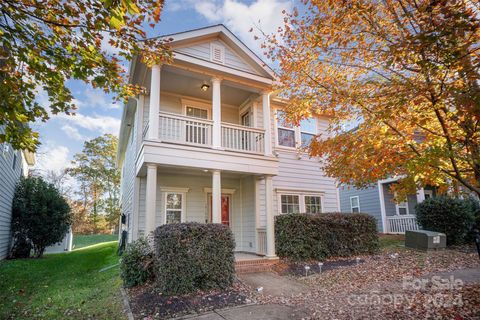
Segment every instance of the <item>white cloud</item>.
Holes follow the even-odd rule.
[[[66,146],[56,145],[50,142],[45,143],[47,144],[42,145],[36,155],[36,163],[35,168],[40,170],[42,174],[48,171],[52,171],[59,172],[66,168],[70,163],[69,159],[70,151]]]
[[[119,103],[113,103],[111,96],[107,95],[106,93],[99,89],[85,88],[84,92],[80,94],[76,94],[75,102],[78,106],[83,108],[87,107],[91,108],[114,109],[120,108],[121,104]]]
[[[118,136],[120,125],[120,119],[114,118],[115,117],[96,115],[89,116],[79,113],[74,114],[76,115],[70,116],[63,114],[58,115],[58,117],[64,120],[72,126],[82,128],[102,134],[110,133]]]
[[[253,27],[254,29],[258,28],[266,34],[276,33],[278,28],[284,24],[282,10],[289,12],[293,9],[293,0],[257,0],[248,4],[235,0],[231,0],[217,1],[213,0],[207,1],[200,1],[184,0],[184,7],[191,6],[211,23],[223,23],[248,46],[257,53],[261,53],[260,42],[254,39],[252,33],[248,31]]]
[[[72,127],[71,125],[66,124],[62,126],[62,130],[65,132],[68,137],[75,140],[82,141],[89,140],[89,138],[84,136],[80,133],[76,127]]]

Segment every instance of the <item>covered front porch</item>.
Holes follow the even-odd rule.
[[[391,179],[381,180],[378,184],[379,188],[381,209],[382,210],[383,226],[385,233],[398,234],[403,234],[407,231],[421,229],[416,220],[415,206],[427,199],[436,195],[436,191],[434,187],[428,186],[418,189],[416,194],[409,194],[405,200],[397,203],[394,201],[395,195],[390,189],[391,185],[396,183],[397,179]]]
[[[275,257],[273,215],[272,177],[267,175],[258,175],[235,172],[205,169],[163,166],[155,164],[147,164],[137,177],[138,187],[138,216],[137,220],[138,230],[137,234],[133,234],[133,239],[149,234],[158,226],[168,223],[196,222],[201,223],[221,223],[230,227],[234,236],[236,244],[235,252],[244,254],[236,257],[260,258],[259,256],[271,258]]]

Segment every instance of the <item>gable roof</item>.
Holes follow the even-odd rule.
[[[222,24],[215,25],[186,31],[159,36],[159,38],[166,39],[174,39],[168,42],[175,53],[175,48],[184,47],[190,43],[197,43],[203,40],[207,41],[213,38],[218,38],[226,44],[246,62],[259,71],[265,76],[273,80],[276,78],[275,72],[263,61],[247,46],[226,27]]]

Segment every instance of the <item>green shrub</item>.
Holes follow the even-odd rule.
[[[53,185],[46,182],[40,177],[31,177],[23,178],[17,184],[12,204],[12,233],[14,241],[13,246],[12,257],[20,253],[20,258],[26,253],[30,254],[30,248],[33,248],[35,258],[41,258],[46,247],[61,241],[69,230],[71,223],[70,207],[60,193]]]
[[[379,247],[378,237],[376,227],[376,220],[370,215],[358,213],[353,214],[333,213],[318,214],[320,215],[296,214],[288,214],[275,217],[275,231],[276,251],[279,256],[283,258],[287,258],[294,261],[319,260],[334,256],[349,256],[368,253],[374,253]]]
[[[218,288],[223,289],[232,285],[235,276],[234,259],[234,252],[235,244],[231,230],[226,226],[218,224],[181,223],[164,225],[157,228],[154,233],[154,240],[157,263],[155,276],[157,285],[161,292],[168,294],[182,294],[202,290]]]
[[[469,200],[465,200],[444,196],[430,198],[416,205],[416,216],[418,224],[425,230],[441,232],[446,234],[447,240],[447,245],[455,245],[465,243],[467,236],[472,228],[474,223],[474,218],[472,210],[472,205]]]
[[[142,284],[149,280],[152,280],[154,276],[154,256],[153,249],[146,239],[141,238],[128,245],[123,253],[120,263],[120,271],[125,287],[130,287]]]

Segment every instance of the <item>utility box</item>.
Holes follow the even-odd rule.
[[[415,231],[406,231],[405,236],[405,247],[407,247],[422,250],[433,250],[444,249],[446,246],[446,235],[442,233],[438,232],[422,230],[417,230]]]

